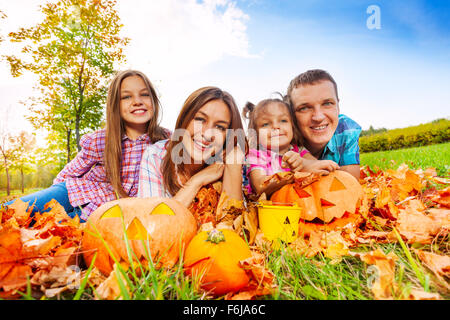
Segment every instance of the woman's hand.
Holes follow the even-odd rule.
[[[176,194],[173,198],[181,203],[187,207],[189,207],[192,202],[197,194],[201,187],[218,180],[223,176],[225,164],[221,163],[215,163],[205,168],[198,172],[190,178]]]
[[[223,163],[214,163],[203,169],[194,175],[190,180],[201,187],[218,180],[223,176],[223,174],[225,166]]]

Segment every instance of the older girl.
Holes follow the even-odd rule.
[[[28,201],[30,205],[34,203],[34,211],[38,210],[42,212],[46,203],[52,199],[56,199],[65,209],[69,216],[79,215],[82,221],[86,220],[95,209],[104,203],[116,199],[117,194],[120,197],[132,197],[137,195],[139,167],[142,154],[146,147],[169,136],[169,132],[158,125],[158,118],[160,111],[160,103],[155,90],[151,82],[141,71],[127,70],[117,73],[109,87],[106,108],[106,128],[84,135],[80,140],[81,150],[73,160],[65,166],[55,179],[53,185],[47,189],[22,197],[22,201]]]
[[[223,191],[231,198],[242,200],[242,164],[244,155],[241,148],[234,145],[234,139],[227,139],[229,135],[243,129],[240,115],[233,98],[230,94],[215,87],[203,87],[193,92],[186,100],[178,117],[174,133],[171,140],[163,140],[149,146],[144,153],[141,164],[138,197],[150,197],[155,196],[172,197],[188,207],[201,187],[218,180],[222,179]]]

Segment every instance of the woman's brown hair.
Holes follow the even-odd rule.
[[[120,197],[129,197],[123,188],[121,178],[122,154],[122,139],[125,133],[125,126],[120,114],[121,84],[124,79],[131,76],[139,76],[144,82],[149,91],[152,102],[153,110],[153,115],[147,126],[147,133],[152,143],[168,138],[168,132],[159,126],[160,102],[155,89],[151,82],[146,75],[139,71],[133,70],[126,70],[117,73],[110,84],[106,104],[106,130],[104,158],[104,163],[106,175],[114,189]]]
[[[239,129],[243,132],[243,128],[240,114],[233,97],[227,92],[215,87],[209,86],[198,89],[189,95],[189,96],[185,101],[177,119],[174,134],[177,129],[186,129],[197,113],[204,105],[213,100],[221,100],[228,106],[231,116],[231,122],[228,129],[233,129],[234,132]],[[187,169],[184,162],[180,163],[175,168],[175,164],[172,159],[172,152],[177,145],[183,141],[177,141],[175,134],[173,138],[167,142],[166,154],[162,162],[161,169],[163,177],[163,184],[165,188],[172,196],[176,194],[181,187],[176,178],[178,174],[187,174]],[[225,143],[229,144],[231,139],[227,136]],[[208,166],[204,163],[204,167]]]

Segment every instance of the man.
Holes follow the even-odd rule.
[[[320,160],[334,160],[340,167],[340,169],[349,172],[359,180],[360,174],[359,143],[358,145],[361,128],[356,122],[344,115],[339,113],[339,101],[336,83],[330,74],[323,70],[316,69],[307,71],[299,75],[291,81],[287,91],[287,97],[292,113],[295,117],[296,121],[296,129],[300,134],[304,147],[308,149],[314,157]]]

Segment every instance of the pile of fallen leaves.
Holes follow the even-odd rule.
[[[0,209],[0,298],[20,298],[19,292],[28,286],[31,291],[43,293],[48,297],[52,297],[79,284],[81,275],[79,264],[78,251],[82,235],[79,218],[72,219],[68,217],[63,207],[54,200],[47,203],[43,213],[37,213],[34,218],[30,216],[33,207],[27,208],[28,204],[19,199],[7,208]]]
[[[390,299],[395,291],[394,279],[395,261],[399,258],[392,252],[386,255],[379,249],[364,254],[350,251],[362,244],[369,244],[395,242],[411,244],[429,245],[429,248],[445,248],[438,253],[422,250],[413,250],[420,260],[438,279],[443,291],[449,292],[450,288],[448,280],[450,276],[450,258],[448,254],[448,239],[450,227],[450,179],[437,177],[434,169],[420,170],[410,170],[407,165],[403,164],[397,170],[373,171],[368,167],[362,167],[361,172],[361,183],[364,191],[364,195],[357,212],[361,215],[361,219],[334,230],[321,230],[312,232],[309,237],[300,237],[290,245],[297,253],[312,257],[320,252],[325,256],[332,259],[332,263],[339,263],[343,256],[352,255],[358,257],[366,263],[375,265],[380,273],[379,279],[372,288],[375,299]],[[408,299],[439,299],[439,294],[431,294],[419,289],[412,289],[410,296],[401,298]],[[445,188],[437,188],[438,184]]]

